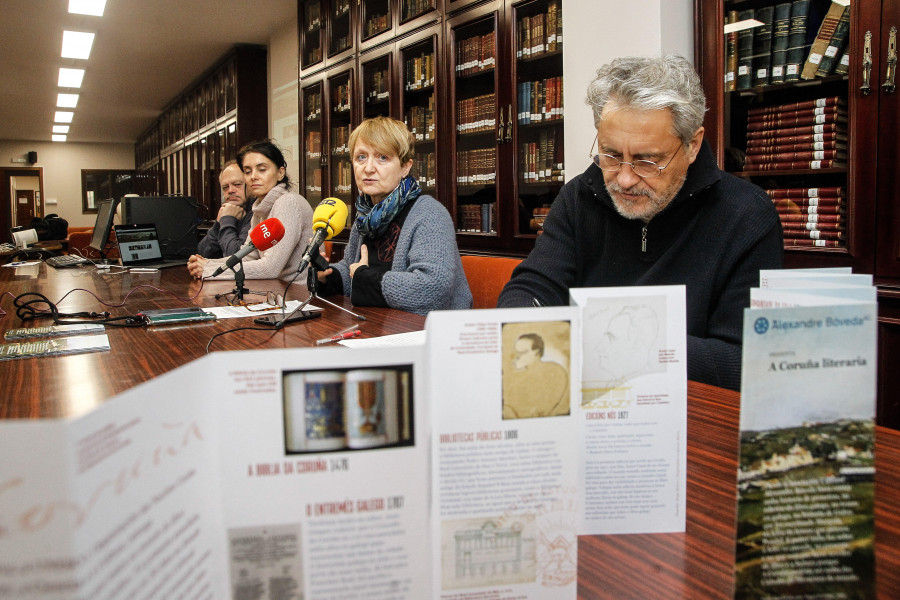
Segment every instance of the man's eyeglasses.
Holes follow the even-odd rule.
[[[283,311],[285,307],[284,299],[282,295],[271,291],[266,293],[266,299],[264,303],[243,304],[246,309],[251,312],[264,312],[279,309]]]
[[[592,160],[601,170],[609,172],[618,172],[623,164],[630,165],[636,175],[642,178],[651,178],[659,176],[665,168],[667,168],[671,162],[681,149],[683,144],[679,144],[675,152],[666,164],[662,166],[653,161],[641,160],[630,162],[621,161],[613,156],[606,154],[594,154],[594,148],[599,140],[596,136],[589,155]]]

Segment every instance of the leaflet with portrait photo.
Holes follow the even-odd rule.
[[[686,522],[686,478],[687,394],[685,296],[685,286],[639,286],[623,288],[583,288],[570,290],[571,303],[582,308],[582,364],[580,397],[575,412],[581,429],[580,478],[581,534],[642,533],[684,531]]]
[[[578,503],[576,426],[571,408],[578,397],[580,330],[578,310],[570,307],[432,312],[426,321],[430,395],[433,399],[434,514],[432,521],[434,598],[559,599],[576,597]]]

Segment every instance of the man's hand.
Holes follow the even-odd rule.
[[[197,254],[190,256],[187,267],[191,276],[197,279],[202,279],[205,265],[208,259],[205,258]]]
[[[244,217],[245,213],[244,209],[238,205],[229,203],[221,204],[221,206],[217,216],[217,221],[221,222],[222,218],[225,216],[230,216],[236,218],[239,222]]]
[[[368,252],[366,244],[362,244],[360,248],[360,252],[361,254],[359,262],[350,264],[350,275],[352,279],[356,270],[361,266],[368,266]]]

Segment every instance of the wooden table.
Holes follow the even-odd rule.
[[[580,536],[578,597],[593,599],[683,599],[728,598],[732,596],[738,438],[739,393],[691,382],[689,386],[687,469],[687,532],[676,534]],[[214,334],[251,323],[249,319],[228,319],[209,324],[176,328],[108,329],[111,351],[74,356],[0,362],[0,418],[41,418],[80,415],[120,392],[205,354],[207,343]],[[136,285],[144,285],[130,295],[124,307],[109,308],[114,315],[132,314],[143,309],[222,305],[214,294],[230,292],[234,282],[195,282],[179,267],[143,275],[104,274],[80,269],[57,270],[41,265],[35,271],[37,276],[16,276],[14,269],[0,269],[0,305],[8,314],[0,320],[0,331],[21,326],[8,295],[37,290],[55,301],[76,287],[92,291],[105,301],[118,304]],[[280,331],[242,331],[215,338],[212,351],[311,346],[318,339],[358,322],[365,338],[422,329],[425,318],[391,309],[355,309],[369,319],[362,323],[338,309],[327,307],[322,318],[292,325]],[[900,599],[900,431],[878,427],[876,443],[876,550],[879,599]],[[85,291],[70,293],[60,305],[64,311],[103,309],[99,301]],[[282,291],[285,284],[275,281],[248,281],[246,286],[255,291]],[[306,286],[294,285],[287,298],[306,298]],[[350,308],[342,299],[330,297],[334,301]]]
[[[691,600],[732,598],[735,541],[736,487],[740,395],[735,392],[689,381],[687,469],[687,532],[674,534],[587,536],[579,537],[579,564],[578,596],[585,599],[648,600],[679,599]],[[876,582],[879,599],[900,599],[900,432],[888,428],[876,427]]]
[[[252,318],[238,318],[185,326],[166,326],[134,328],[106,327],[111,350],[71,356],[22,359],[0,362],[0,418],[42,418],[75,416],[85,413],[118,393],[205,355],[210,339],[216,334],[240,327],[253,327]],[[61,312],[108,310],[114,316],[132,315],[142,310],[173,308],[188,306],[224,306],[226,301],[214,297],[234,290],[234,281],[199,281],[191,279],[185,267],[172,267],[153,273],[122,273],[120,269],[104,271],[87,268],[55,269],[42,264],[32,267],[0,269],[0,307],[7,313],[0,321],[0,333],[24,326],[16,315],[13,297],[26,292],[39,292],[58,305]],[[360,321],[341,310],[319,303],[324,309],[322,318],[291,324],[280,330],[245,330],[219,336],[212,341],[210,351],[316,346],[314,342],[358,322],[363,338],[421,330],[424,326],[424,317],[401,311],[382,308],[353,309],[367,318]],[[244,286],[253,291],[284,293],[285,282],[274,280],[250,280]],[[294,284],[286,294],[287,300],[304,299],[308,296],[307,286]],[[329,301],[351,309],[344,297],[328,297]],[[262,301],[265,297],[247,296],[246,301]],[[42,319],[31,324],[48,325],[53,321]]]

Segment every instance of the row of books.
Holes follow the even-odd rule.
[[[725,87],[727,91],[738,90],[837,74],[846,74],[849,66],[849,55],[848,51],[850,8],[848,3],[829,0],[795,0],[762,7],[728,11],[727,23],[732,24],[755,20],[762,24],[733,31],[729,28],[726,37]]]
[[[536,56],[541,54],[555,52],[561,48],[562,40],[562,12],[558,3],[554,0],[547,5],[547,12],[530,16],[526,16],[518,21],[516,58],[524,58]]]
[[[557,141],[558,133],[557,129],[548,129],[540,132],[537,141],[521,143],[519,147],[519,170],[525,183],[561,182],[564,178],[564,167],[562,157],[562,144]]]
[[[322,103],[321,93],[312,93],[306,96],[305,101],[304,112],[306,121],[312,121],[321,117]]]
[[[427,152],[423,153],[417,152],[414,157],[414,163],[411,171],[417,179],[420,187],[424,188],[435,187],[437,178],[437,164],[435,152]]]
[[[383,14],[381,15],[367,15],[367,16],[364,26],[364,35],[368,37],[386,30],[390,27],[389,14]]]
[[[557,76],[538,81],[523,82],[518,85],[518,112],[517,119],[519,124],[527,124],[563,118],[563,107],[562,76]]]
[[[433,0],[406,0],[401,3],[402,9],[401,20],[405,21],[434,8],[434,4]]]
[[[847,112],[845,101],[839,97],[825,97],[810,100],[748,108],[746,157],[743,170],[751,171],[845,168],[847,156]]]
[[[332,155],[349,154],[349,139],[351,131],[351,127],[347,125],[345,126],[339,126],[331,129],[331,138],[330,142]]]
[[[495,66],[494,31],[484,35],[460,40],[457,45],[456,52],[456,71],[458,75],[466,75],[491,69]]]
[[[480,204],[460,204],[457,209],[457,231],[462,232],[485,233],[492,233],[496,231],[496,202]]]
[[[496,124],[496,110],[495,93],[487,94],[457,101],[457,121],[456,130],[460,133],[469,133],[493,129]]]
[[[350,110],[351,87],[349,82],[334,86],[332,93],[332,100],[334,111],[341,112]]]
[[[332,182],[334,194],[347,194],[351,192],[351,188],[353,181],[353,174],[352,167],[349,161],[339,161],[335,164],[333,176],[336,180]]]
[[[785,246],[830,247],[846,247],[847,236],[846,191],[841,187],[819,187],[817,188],[774,188],[765,190],[774,203],[783,227]]]
[[[389,78],[387,68],[373,72],[367,79],[368,88],[366,92],[366,99],[368,103],[374,100],[380,101],[389,98]]]
[[[416,141],[434,140],[436,136],[436,125],[434,103],[434,97],[433,95],[428,98],[428,107],[414,106],[407,112],[405,121],[408,128],[413,135]]]
[[[469,185],[492,184],[496,182],[496,149],[492,147],[457,151],[457,185]]]
[[[404,89],[407,91],[417,90],[434,86],[435,82],[434,59],[434,53],[429,53],[418,56],[408,58],[405,62],[405,74]]]
[[[306,174],[306,183],[305,190],[308,199],[312,195],[321,194],[322,190],[322,168],[316,168],[314,169],[307,169]]]
[[[305,155],[307,159],[315,159],[321,157],[321,149],[322,145],[321,140],[321,132],[317,131],[307,131],[304,143]]]

